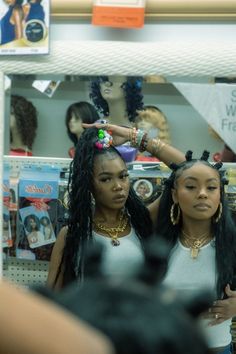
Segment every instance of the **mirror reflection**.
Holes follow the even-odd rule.
[[[22,275],[19,281],[24,284],[45,283],[49,261],[54,243],[60,231],[68,222],[67,190],[69,158],[73,158],[75,147],[83,130],[82,122],[92,123],[98,119],[107,119],[112,123],[139,128],[147,131],[150,138],[160,138],[164,143],[169,143],[184,152],[190,149],[198,156],[204,148],[210,151],[211,158],[224,147],[224,141],[180,92],[177,88],[177,84],[169,79],[156,76],[144,77],[104,76],[99,77],[52,75],[46,77],[31,75],[8,75],[5,80],[5,148],[4,183],[3,238],[5,275],[15,281]],[[131,182],[137,195],[148,205],[161,193],[166,176],[166,170],[157,169],[157,163],[143,171],[129,171]],[[54,183],[56,194],[35,196],[35,192],[48,190],[48,185]],[[158,161],[145,152],[136,156],[137,161]],[[28,157],[16,165],[14,156]],[[230,200],[231,208],[235,210],[235,193]],[[24,163],[31,164],[30,169],[22,169]],[[235,170],[232,169],[230,178],[235,178]],[[48,164],[51,168],[44,169],[41,164]],[[20,270],[16,275],[10,266]],[[209,79],[201,84],[214,83]],[[35,268],[40,276],[34,275]],[[189,85],[195,82],[188,80]],[[53,166],[57,158],[57,166]],[[236,182],[231,180],[233,187]]]
[[[117,124],[141,127],[149,131],[150,137],[158,136],[183,151],[190,149],[199,153],[203,146],[210,151],[211,155],[222,150],[223,141],[208,124],[206,120],[199,114],[169,80],[158,76],[142,77],[106,76],[96,77],[74,76],[62,76],[38,77],[31,75],[9,75],[11,82],[10,86],[6,88],[5,123],[6,130],[5,139],[5,155],[11,155],[18,154],[28,156],[57,157],[62,158],[73,157],[73,149],[82,131],[81,122],[86,120],[90,122],[98,118],[105,118]]]

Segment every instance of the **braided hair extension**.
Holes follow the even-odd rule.
[[[62,262],[65,267],[64,276],[64,286],[76,278],[83,281],[84,271],[84,262],[87,248],[92,240],[93,208],[92,197],[94,160],[97,155],[104,155],[104,158],[122,158],[118,151],[112,146],[105,149],[96,149],[95,144],[98,138],[98,128],[91,128],[85,130],[82,134],[77,145],[74,159],[71,164],[70,169],[69,185],[68,189],[69,195],[69,201],[68,205],[69,209],[68,229]],[[136,195],[131,187],[125,206],[130,217],[130,221],[143,245],[142,240],[146,239],[152,232],[152,223],[150,217],[149,212],[145,206]]]
[[[141,78],[137,77],[128,77],[122,85],[122,87],[125,93],[126,105],[126,109],[129,121],[132,122],[134,121],[137,114],[137,110],[143,110],[143,100],[142,89]],[[106,117],[110,116],[109,115],[109,108],[106,100],[102,96],[100,90],[100,83],[102,82],[109,81],[109,78],[106,76],[100,76],[92,80],[90,85],[91,89],[90,98],[93,102],[98,111]]]
[[[170,215],[166,210],[170,210],[173,203],[172,194],[172,189],[175,188],[178,178],[182,175],[183,171],[190,168],[197,163],[201,163],[218,171],[220,179],[220,200],[222,204],[222,215],[218,223],[214,223],[212,219],[211,228],[212,226],[212,232],[215,238],[216,256],[216,262],[218,275],[217,284],[217,293],[220,298],[227,283],[231,284],[236,268],[236,228],[229,209],[227,203],[224,190],[224,186],[228,183],[224,175],[224,171],[219,170],[222,166],[221,162],[213,165],[208,162],[209,153],[205,150],[200,159],[193,159],[191,150],[185,154],[186,160],[178,165],[176,164],[171,164],[172,173],[165,183],[165,187],[160,200],[159,212],[158,212],[156,232],[162,234],[169,243],[171,247],[174,247],[178,239],[182,226],[182,222],[181,217],[179,223],[175,225],[171,224]]]

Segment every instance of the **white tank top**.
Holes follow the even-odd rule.
[[[204,289],[212,291],[216,294],[216,277],[215,254],[215,243],[213,241],[201,248],[198,256],[195,260],[191,258],[189,248],[185,247],[178,241],[172,252],[169,260],[169,264],[167,274],[164,280],[164,284],[174,289],[183,296],[191,296]],[[231,320],[224,321],[223,323],[211,327],[207,326],[208,320],[201,320],[201,324],[205,332],[209,347],[212,348],[220,347],[228,345],[231,341],[231,337],[230,330]]]
[[[134,274],[136,271],[138,266],[142,263],[144,258],[143,253],[140,242],[133,228],[131,228],[131,232],[126,236],[119,238],[120,244],[119,246],[112,246],[110,238],[99,234],[94,231],[93,232],[94,239],[101,242],[104,247],[104,252],[102,264],[102,269],[105,275],[115,275],[128,276]]]

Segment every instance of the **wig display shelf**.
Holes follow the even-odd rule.
[[[17,259],[13,257],[7,257],[7,259],[3,261],[3,277],[14,284],[26,287],[34,286],[39,285],[44,285],[46,282],[48,271],[49,262],[43,261],[29,260],[21,259]]]
[[[11,170],[14,174],[18,174],[22,165],[25,164],[29,164],[38,166],[47,164],[53,166],[51,165],[56,166],[62,168],[68,168],[71,161],[72,160],[68,158],[64,158],[44,157],[36,157],[16,156],[4,155],[4,162],[9,163]]]

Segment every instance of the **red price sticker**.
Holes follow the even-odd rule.
[[[140,28],[144,26],[145,4],[146,0],[94,0],[93,10],[92,23],[94,25],[113,27],[122,28]]]

